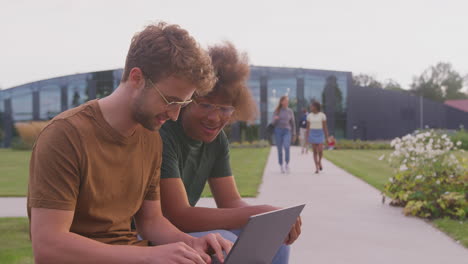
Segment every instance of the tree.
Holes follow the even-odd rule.
[[[400,91],[405,91],[398,82],[392,79],[388,79],[383,86],[383,89],[389,90]]]
[[[432,100],[439,101],[458,99],[464,99],[468,96],[462,92],[464,78],[460,74],[453,69],[451,63],[440,62],[436,65],[428,68],[418,77],[413,77],[413,83],[411,86],[411,90],[414,94],[419,95]]]
[[[383,85],[372,76],[371,75],[363,74],[362,73],[355,76],[353,76],[353,85],[356,86],[368,87],[379,88],[383,88]]]

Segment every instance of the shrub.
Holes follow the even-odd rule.
[[[468,212],[468,171],[466,167],[467,161],[461,157],[457,157],[454,153],[461,142],[453,143],[446,134],[437,133],[432,131],[416,132],[412,135],[407,135],[402,138],[396,138],[390,144],[395,149],[388,159],[395,172],[394,177],[390,178],[383,192],[393,198],[391,205],[404,206],[404,214],[428,218],[437,218],[446,216],[458,219],[466,219]]]
[[[391,149],[390,143],[386,141],[365,141],[357,140],[355,141],[351,140],[347,140],[341,139],[343,140],[337,140],[336,144],[336,148],[339,149],[355,149],[376,150],[380,150]]]
[[[465,131],[465,130],[461,130],[451,135],[451,139],[453,142],[457,142],[460,141],[461,143],[462,144],[458,147],[461,149],[468,150],[468,132]]]
[[[31,150],[33,146],[33,144],[28,143],[24,141],[19,137],[14,137],[12,140],[11,144],[11,148],[15,150]]]
[[[49,122],[43,121],[34,121],[30,122],[27,122],[15,123],[15,127],[19,135],[19,136],[24,143],[28,145],[33,146],[39,134],[42,130],[48,123]]]
[[[259,140],[261,141],[256,141],[248,142],[248,141],[240,143],[238,142],[234,142],[230,144],[230,147],[233,148],[260,148],[269,147],[270,145],[268,141],[264,140]]]

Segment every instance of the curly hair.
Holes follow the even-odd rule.
[[[248,57],[246,53],[239,53],[233,44],[229,42],[225,42],[221,44],[211,46],[208,48],[208,52],[211,58],[214,69],[215,69],[217,80],[213,89],[207,96],[218,96],[232,103],[236,110],[233,115],[232,121],[245,121],[247,122],[254,121],[258,114],[258,110],[255,102],[250,90],[247,86],[247,82],[250,73],[250,69],[248,61]]]
[[[170,76],[181,78],[194,84],[197,88],[196,93],[201,95],[205,94],[211,90],[216,82],[216,78],[211,60],[206,51],[201,48],[194,38],[190,36],[188,32],[177,25],[161,22],[146,26],[143,31],[135,34],[131,41],[130,47],[127,55],[122,78],[123,83],[128,80],[131,69],[135,67],[140,68],[145,76],[155,82]]]

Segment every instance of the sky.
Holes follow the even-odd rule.
[[[65,1],[61,0],[0,0],[0,88],[8,88],[33,81],[70,74],[118,68],[123,68],[131,37],[146,25],[160,20],[178,24],[189,31],[204,47],[227,40],[233,42],[239,50],[247,52],[252,65],[297,67],[346,71],[369,74],[381,81],[394,79],[407,89],[411,83],[412,78],[439,61],[450,62],[457,71],[463,75],[468,74],[468,0],[304,0],[263,1],[249,0],[198,0],[194,1],[166,0],[134,0],[130,1],[86,0]]]

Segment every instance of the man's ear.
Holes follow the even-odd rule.
[[[133,87],[138,87],[142,85],[145,81],[145,79],[143,73],[140,68],[136,67],[135,67],[130,70],[130,71],[128,80],[130,81]]]

